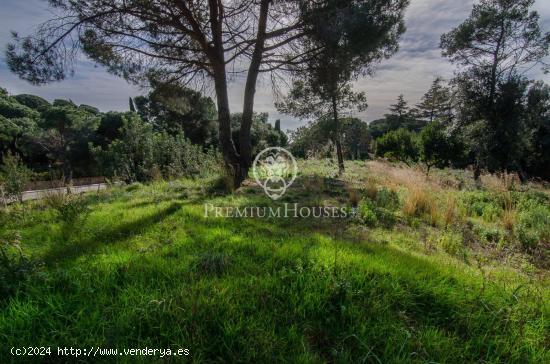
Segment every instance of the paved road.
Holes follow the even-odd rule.
[[[59,192],[66,193],[67,191],[67,187],[63,187],[61,188],[57,188],[40,190],[36,190],[23,192],[23,201],[34,200],[42,198],[49,193]],[[107,188],[107,184],[103,183],[98,184],[94,184],[82,186],[76,186],[70,187],[71,192],[76,194],[84,192],[88,192],[102,190]]]

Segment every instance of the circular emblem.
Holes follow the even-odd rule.
[[[296,161],[292,154],[284,148],[276,147],[272,147],[264,150],[257,155],[253,164],[253,175],[258,185],[262,187],[267,196],[274,200],[281,198],[296,179],[298,170]]]

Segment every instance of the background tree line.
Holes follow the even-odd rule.
[[[402,94],[398,97],[396,103],[390,106],[390,112],[383,118],[368,124],[356,118],[350,117],[340,119],[342,144],[345,159],[367,159],[374,156],[407,163],[423,163],[428,170],[433,167],[447,167],[464,168],[477,165],[481,168],[493,172],[505,171],[517,172],[525,178],[550,179],[550,86],[541,81],[523,81],[518,89],[509,89],[499,99],[501,111],[507,116],[498,138],[487,140],[488,129],[484,120],[470,122],[469,106],[471,101],[461,94],[461,85],[454,79],[450,85],[440,78],[436,78],[431,87],[422,98],[420,103],[411,108]],[[334,125],[330,119],[320,118],[291,132],[291,151],[297,156],[304,158],[334,157],[336,153],[334,140]],[[489,142],[493,144],[491,149],[481,147]]]
[[[539,14],[533,10],[534,0],[482,0],[474,4],[471,14],[462,24],[441,37],[442,54],[459,66],[454,77],[448,84],[441,78],[437,77],[419,103],[411,108],[402,94],[390,108],[390,113],[383,118],[359,127],[362,133],[344,126],[339,130],[337,121],[327,122],[326,116],[318,117],[309,125],[299,129],[292,134],[293,150],[300,155],[316,155],[330,153],[332,143],[338,148],[338,139],[355,136],[349,147],[361,140],[363,150],[368,150],[377,156],[405,162],[423,162],[427,168],[451,166],[462,168],[472,164],[477,178],[483,169],[491,172],[508,171],[517,172],[524,179],[531,177],[550,179],[550,87],[541,81],[531,80],[527,77],[529,69],[539,66],[548,71],[546,60],[549,54],[550,33],[543,33],[539,25]],[[313,103],[304,104],[303,99],[316,100],[309,95],[312,93],[322,98],[322,90],[305,87],[304,81],[298,81],[280,106],[281,111],[300,116],[305,114],[303,109],[322,110]],[[355,94],[350,90],[339,97],[345,101],[355,97],[354,101],[343,105],[339,109],[350,109],[350,104],[361,110],[366,108],[365,95]]]
[[[87,105],[77,105],[69,100],[56,100],[51,103],[37,96],[25,94],[12,96],[4,89],[0,89],[0,152],[4,166],[11,165],[15,162],[26,166],[35,172],[35,179],[63,179],[69,181],[74,177],[82,177],[102,175],[119,177],[128,181],[142,181],[157,177],[171,177],[196,174],[218,162],[218,126],[216,109],[212,100],[191,89],[159,84],[154,86],[148,95],[130,98],[128,112],[100,112],[97,108]],[[269,123],[267,114],[254,114],[251,130],[251,138],[254,151],[271,146],[285,146],[288,138],[281,130],[279,121],[273,126]],[[242,118],[242,114],[235,114],[230,118],[234,133],[238,133]]]
[[[400,35],[404,32],[403,17],[409,0],[283,0],[192,1],[166,0],[151,2],[139,0],[85,0],[81,1],[58,0],[49,2],[55,17],[41,25],[33,35],[21,37],[14,31],[13,43],[8,46],[6,57],[10,69],[24,80],[37,84],[63,80],[76,61],[79,51],[114,74],[136,84],[149,82],[180,85],[209,83],[215,92],[218,127],[218,143],[228,171],[233,178],[234,187],[239,187],[248,174],[252,161],[252,132],[256,86],[260,74],[269,74],[274,77],[289,73],[296,77],[312,74],[308,84],[325,101],[331,101],[333,120],[338,131],[338,105],[348,92],[342,92],[351,80],[372,71],[375,64],[395,53]],[[228,93],[228,83],[232,75],[239,75],[244,81],[243,104],[237,136],[232,124]],[[341,171],[343,166],[339,132],[335,136]]]
[[[290,92],[277,103],[278,110],[303,119],[314,119],[313,123],[292,133],[293,149],[299,156],[322,154],[334,147],[340,171],[344,169],[344,157],[363,158],[369,147],[374,154],[408,162],[423,161],[427,167],[451,165],[461,167],[472,165],[478,177],[482,169],[493,171],[516,171],[524,178],[531,176],[548,178],[548,86],[527,79],[528,70],[538,66],[548,71],[550,35],[540,30],[538,13],[533,10],[534,0],[478,0],[469,17],[460,25],[441,37],[442,54],[458,67],[455,75],[448,85],[438,78],[417,106],[410,108],[402,95],[390,109],[390,113],[367,127],[357,120],[341,118],[343,114],[367,108],[366,95],[352,91],[352,81],[373,73],[377,64],[393,55],[398,50],[400,37],[405,32],[404,12],[409,2],[405,0],[236,1],[228,3],[220,0],[189,2],[163,0],[158,2],[90,0],[86,1],[50,1],[60,16],[40,26],[34,35],[23,38],[14,33],[14,42],[7,47],[7,58],[10,69],[24,79],[35,84],[63,80],[79,50],[111,72],[137,84],[150,83],[155,89],[150,95],[131,100],[130,106],[148,126],[142,132],[173,134],[182,133],[196,144],[218,147],[237,188],[247,176],[256,146],[284,143],[284,137],[273,134],[262,142],[259,136],[269,132],[264,116],[254,113],[254,97],[259,74],[268,73],[275,78],[283,73],[291,76]],[[77,161],[72,159],[78,152],[67,151],[78,146],[94,126],[94,108],[58,103],[52,113],[40,114],[41,128],[50,131],[48,137],[36,139],[48,159],[58,165],[69,178],[78,170],[78,161],[85,160],[92,148],[80,148],[83,153]],[[242,113],[231,115],[228,100],[228,78],[233,74],[245,75],[244,100]],[[208,80],[216,94],[216,105],[181,85]],[[15,132],[10,141],[13,149],[26,137]],[[74,133],[73,128],[83,128],[83,133]]]

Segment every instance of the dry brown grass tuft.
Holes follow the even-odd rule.
[[[395,190],[399,189],[400,187],[404,187],[408,189],[421,188],[437,190],[441,190],[441,187],[438,182],[431,179],[426,178],[425,174],[420,170],[407,167],[396,166],[389,163],[378,160],[367,163],[372,173],[377,176],[382,180],[382,184],[388,188]]]
[[[353,207],[357,207],[361,199],[361,197],[359,191],[356,189],[351,188],[349,189],[348,190],[348,198],[349,202]]]
[[[414,187],[409,189],[406,199],[403,206],[403,211],[406,216],[421,216],[425,214],[429,215],[431,218],[435,218],[437,216],[437,212],[436,205],[434,200],[428,193],[425,189],[418,187]]]
[[[494,192],[501,192],[517,190],[521,183],[520,179],[517,173],[510,173],[504,172],[498,175],[492,174],[485,174],[480,177],[483,186],[490,190]]]
[[[502,225],[509,233],[513,233],[516,223],[517,212],[513,209],[506,209],[503,214],[501,219]]]
[[[447,227],[452,224],[456,222],[459,218],[459,215],[457,209],[457,202],[455,196],[450,195],[447,198],[444,211],[442,216],[445,227]]]
[[[42,198],[42,201],[45,206],[55,209],[58,209],[64,205],[65,205],[68,200],[72,198],[67,192],[69,191],[59,190],[50,190],[45,193]]]
[[[372,184],[368,184],[365,189],[365,193],[366,197],[367,197],[374,201],[376,199],[378,192],[378,188],[377,186]]]

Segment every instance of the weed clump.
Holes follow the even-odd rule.
[[[206,253],[197,257],[192,265],[194,270],[201,274],[206,275],[212,275],[220,277],[227,271],[231,263],[231,260],[229,256],[223,253]]]
[[[535,248],[539,245],[550,244],[550,208],[546,205],[542,205],[533,200],[530,200],[521,204],[519,210],[517,220],[516,235],[523,248],[527,250]]]
[[[64,241],[67,241],[71,235],[79,232],[83,224],[90,212],[89,201],[82,195],[77,195],[69,193],[57,192],[53,192],[46,195],[44,199],[46,205],[55,211],[58,219],[61,224],[61,234]]]
[[[35,272],[39,265],[32,261],[24,255],[21,246],[21,238],[20,233],[16,232],[7,238],[0,238],[0,300],[4,299],[13,295],[22,284],[30,279],[31,275]]]
[[[373,204],[370,199],[364,199],[359,202],[358,208],[358,213],[360,218],[364,224],[368,226],[373,227],[378,223],[378,219],[375,212],[375,208]]]
[[[348,198],[349,202],[352,207],[356,207],[358,206],[361,199],[360,192],[355,189],[349,189],[348,192]]]
[[[461,216],[459,216],[459,214],[457,210],[457,202],[455,197],[451,195],[447,199],[445,207],[443,213],[442,217],[444,224],[445,228],[459,221]]]
[[[139,182],[134,182],[126,187],[125,189],[127,192],[131,192],[136,191],[142,188],[144,186]]]
[[[361,200],[359,204],[358,209],[359,216],[362,222],[366,225],[372,227],[376,226],[381,225],[388,228],[393,226],[396,222],[396,217],[393,211],[385,207],[380,206],[371,200],[367,198]]]
[[[399,208],[400,204],[398,193],[393,190],[391,190],[385,187],[378,190],[375,200],[377,206],[385,208],[389,210],[395,210]]]
[[[413,217],[419,217],[425,214],[432,214],[435,210],[435,204],[433,200],[428,194],[426,190],[419,188],[411,188],[409,192],[403,206],[403,212],[406,216]]]
[[[438,241],[438,245],[447,253],[451,255],[456,256],[464,255],[465,252],[462,234],[448,230],[439,237]]]

